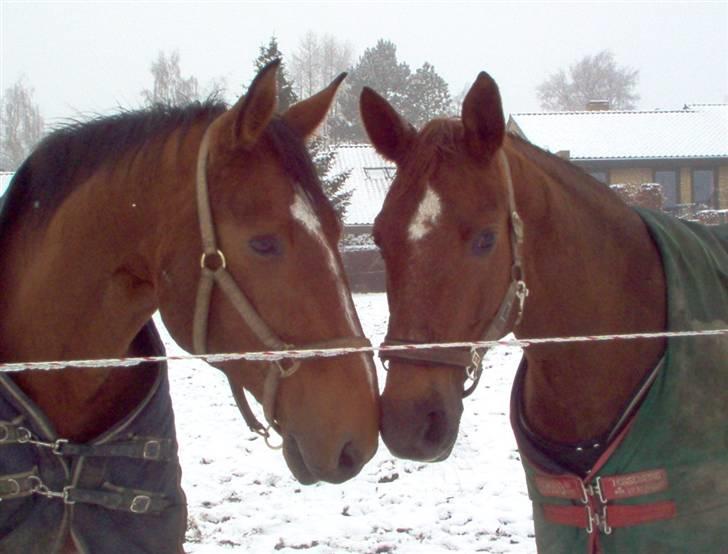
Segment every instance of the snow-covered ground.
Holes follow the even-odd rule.
[[[535,552],[532,521],[522,471],[507,417],[510,386],[521,351],[514,348],[493,349],[486,359],[486,370],[477,391],[467,399],[457,445],[448,460],[434,465],[395,459],[381,443],[377,454],[356,478],[342,485],[321,484],[302,486],[291,475],[280,452],[268,449],[261,440],[248,431],[235,406],[226,381],[220,373],[201,362],[170,362],[170,376],[179,438],[184,488],[188,498],[189,516],[186,550],[191,554],[242,552],[372,553],[408,553],[480,552],[522,554]],[[360,294],[354,296],[366,333],[375,345],[385,336],[388,313],[384,294]],[[179,353],[179,348],[165,335],[169,353]],[[380,367],[380,386],[385,382]]]

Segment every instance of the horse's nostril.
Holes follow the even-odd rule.
[[[447,433],[447,419],[446,414],[441,410],[429,412],[427,415],[426,420],[425,430],[423,434],[423,440],[431,445],[440,445],[444,440]]]
[[[359,457],[355,447],[350,440],[343,448],[340,455],[339,460],[339,469],[345,471],[349,471],[359,466],[358,460]]]

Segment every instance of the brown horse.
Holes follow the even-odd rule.
[[[101,119],[57,131],[45,140],[19,169],[6,196],[0,228],[0,360],[4,362],[114,358],[163,352],[150,317],[158,309],[171,335],[184,349],[201,353],[253,351],[277,348],[365,343],[336,247],[342,227],[324,193],[303,142],[324,119],[343,75],[318,94],[277,115],[276,62],[262,69],[244,96],[231,109],[213,101],[181,108],[161,106]],[[186,521],[165,367],[148,363],[144,368],[72,368],[55,372],[32,371],[0,376],[0,551],[53,552],[66,541],[82,552],[169,552],[181,549]],[[350,355],[295,363],[229,362],[218,364],[229,380],[236,400],[249,419],[243,387],[263,403],[267,421],[281,433],[286,462],[300,482],[341,482],[355,476],[376,451],[378,439],[378,390],[371,356]],[[268,432],[253,419],[250,424],[263,435]]]
[[[418,132],[375,92],[365,88],[361,97],[361,114],[372,143],[381,154],[397,164],[398,172],[374,226],[374,237],[386,262],[389,315],[388,344],[495,340],[512,331],[520,338],[632,333],[728,327],[728,228],[721,239],[703,228],[627,207],[614,193],[571,164],[506,133],[498,86],[482,72],[464,99],[461,118],[433,120]],[[526,350],[513,390],[512,421],[529,479],[540,552],[581,552],[588,533],[589,546],[596,548],[596,530],[602,530],[602,545],[614,552],[704,552],[728,544],[725,529],[728,443],[722,443],[728,411],[724,390],[728,376],[728,340],[712,338],[530,345]],[[382,400],[382,437],[392,453],[411,460],[439,461],[448,457],[457,437],[466,375],[478,379],[483,350],[388,352],[389,370]],[[605,481],[625,472],[644,484],[632,493],[660,492],[663,496],[630,514],[599,487],[598,472],[611,470]],[[692,480],[693,490],[722,491],[722,499],[706,499],[685,491],[684,457],[675,462],[674,452],[696,452],[702,450],[709,461]],[[711,424],[718,428],[717,447],[686,445],[685,436],[705,436]],[[683,549],[674,529],[689,529],[704,542]],[[619,462],[629,448],[646,450],[645,457],[632,465]],[[668,390],[681,397],[680,408],[660,404]],[[645,533],[641,542],[622,529],[603,539],[617,525]],[[664,436],[670,422],[680,431],[679,438]],[[659,415],[665,419],[657,430],[645,422]],[[698,236],[705,240],[693,251],[692,240]],[[692,417],[702,408],[708,416]],[[673,520],[676,502],[679,523]],[[708,476],[708,464],[717,472]]]

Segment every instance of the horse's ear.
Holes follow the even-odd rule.
[[[365,129],[375,149],[384,157],[396,163],[401,163],[416,135],[416,130],[411,124],[398,114],[396,110],[382,97],[369,87],[364,87],[360,97],[360,110]]]
[[[473,156],[484,161],[490,159],[501,146],[505,135],[505,120],[503,114],[501,98],[497,84],[486,72],[481,72],[465,97],[462,108],[462,120],[465,132],[465,140],[468,149]]]
[[[236,143],[246,147],[252,146],[257,140],[270,121],[276,109],[277,103],[277,70],[280,64],[280,60],[274,60],[262,68],[251,84],[248,90],[228,112],[228,117],[231,117],[233,124],[232,128],[233,139]]]
[[[337,90],[347,74],[342,72],[336,79],[324,89],[308,99],[298,102],[290,107],[282,116],[284,120],[297,134],[303,138],[310,136],[318,128],[325,118],[328,111],[332,103]]]

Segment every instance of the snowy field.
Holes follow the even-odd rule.
[[[319,484],[303,487],[291,476],[280,451],[273,451],[247,429],[234,404],[227,382],[222,374],[200,362],[171,362],[170,373],[183,472],[183,487],[188,498],[189,518],[186,549],[189,554],[294,552],[314,554],[345,553],[412,553],[479,552],[521,554],[534,553],[533,525],[523,475],[508,419],[509,390],[521,351],[515,348],[494,349],[486,359],[486,369],[477,391],[466,400],[458,443],[449,459],[434,465],[394,459],[384,445],[358,476],[343,485]],[[384,294],[360,294],[354,296],[366,333],[375,345],[380,343],[385,333],[388,313]],[[165,335],[169,353],[180,353],[179,348]],[[380,387],[385,377],[380,368]]]

